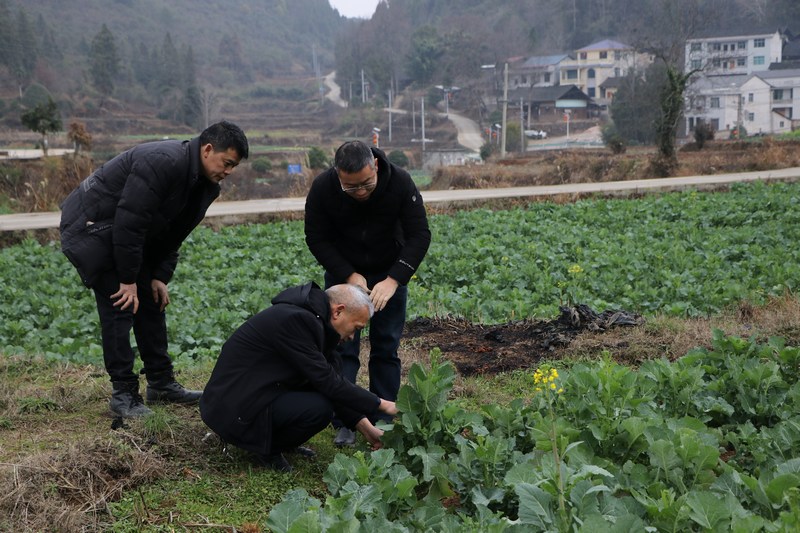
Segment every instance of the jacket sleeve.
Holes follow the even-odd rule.
[[[427,253],[431,240],[431,235],[421,194],[407,173],[405,177],[406,185],[400,199],[401,203],[400,220],[404,236],[404,244],[399,253],[396,261],[390,268],[388,275],[402,285],[406,285],[418,268]]]
[[[151,153],[147,158],[140,157],[133,164],[117,206],[114,222],[113,235],[114,259],[120,282],[125,283],[135,283],[142,264],[145,240],[150,223],[161,203],[168,193],[171,182],[169,178],[172,163],[164,153]]]
[[[306,199],[304,227],[307,245],[312,254],[323,268],[337,279],[344,280],[356,271],[352,264],[340,253],[335,244],[334,225],[326,213],[326,206],[331,200],[326,194],[326,189],[334,171],[331,169],[319,175],[315,180]]]

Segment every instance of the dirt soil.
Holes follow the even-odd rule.
[[[416,319],[406,325],[405,337],[419,348],[428,351],[438,346],[444,357],[453,363],[461,376],[491,374],[536,366],[544,360],[558,358],[581,333],[598,334],[612,328],[644,325],[644,319],[639,315],[617,310],[607,310],[599,314],[584,304],[573,307],[561,307],[559,316],[551,320],[524,320],[489,326],[472,323],[464,319]]]

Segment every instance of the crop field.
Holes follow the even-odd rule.
[[[698,348],[672,361],[654,358],[634,368],[618,364],[609,353],[595,361],[557,361],[483,382],[473,397],[453,391],[456,369],[434,348],[427,364],[411,366],[398,399],[399,416],[379,451],[352,450],[334,455],[329,465],[301,467],[297,478],[208,463],[218,453],[205,442],[192,442],[191,451],[164,457],[175,469],[158,482],[133,484],[93,520],[117,531],[167,531],[226,524],[247,531],[525,532],[686,531],[800,531],[800,350],[779,339],[743,339],[716,332],[711,347]],[[771,297],[796,292],[800,277],[800,184],[750,184],[715,193],[681,192],[626,199],[585,199],[572,204],[538,203],[506,211],[474,210],[430,217],[434,243],[410,286],[409,317],[458,316],[486,324],[557,315],[559,304],[583,302],[597,309],[623,309],[649,316],[695,317],[716,315],[745,301],[757,305]],[[195,230],[182,249],[182,259],[172,283],[168,323],[178,368],[209,368],[227,336],[283,288],[310,280],[321,282],[322,272],[305,246],[301,221]],[[93,300],[55,244],[30,241],[0,250],[0,353],[14,358],[39,356],[58,365],[102,365]],[[23,424],[32,395],[47,406],[48,390],[33,394],[39,377],[31,377],[23,404],[0,386],[0,429]],[[116,455],[160,453],[135,444],[135,427],[115,444]],[[9,508],[0,496],[0,528],[19,526],[20,497]],[[63,475],[40,489],[55,499]],[[195,417],[183,423],[202,435],[202,423]],[[10,363],[0,373],[26,375]],[[514,400],[494,403],[494,392]]]
[[[800,281],[800,184],[750,184],[736,186],[728,193],[678,193],[623,200],[585,200],[573,204],[533,203],[529,207],[505,211],[476,210],[431,217],[433,240],[429,254],[410,285],[409,317],[458,315],[483,324],[556,315],[560,303],[581,302],[598,309],[620,308],[645,314],[658,312],[679,316],[709,315],[743,300],[759,303],[767,296],[794,290]],[[311,280],[321,283],[322,272],[305,246],[301,221],[196,230],[183,246],[181,261],[170,289],[173,303],[168,314],[174,352],[192,358],[215,356],[225,338],[248,317],[269,305],[269,300],[283,288]],[[43,354],[77,362],[99,362],[101,352],[94,335],[96,319],[93,298],[55,244],[44,245],[31,241],[0,251],[0,347],[7,353]]]

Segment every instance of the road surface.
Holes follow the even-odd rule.
[[[457,202],[493,199],[528,197],[532,198],[571,194],[604,193],[626,192],[633,193],[660,190],[712,187],[738,182],[763,181],[800,180],[800,167],[784,169],[742,173],[609,182],[553,185],[489,189],[443,190],[422,191],[426,204],[446,204]],[[303,212],[306,198],[298,198],[267,199],[232,202],[216,202],[208,208],[207,217],[230,217],[259,214]],[[0,231],[14,231],[57,228],[60,216],[59,212],[0,215]]]

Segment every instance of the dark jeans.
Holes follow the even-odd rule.
[[[370,354],[369,359],[369,390],[383,399],[395,401],[400,387],[401,362],[397,354],[406,316],[407,286],[398,286],[397,290],[384,309],[375,313],[369,323]],[[351,340],[338,346],[343,363],[343,376],[354,384],[360,365],[359,355],[360,345],[360,331]],[[386,278],[386,273],[366,276],[369,288]],[[344,281],[335,279],[326,272],[325,277],[326,288]]]
[[[138,377],[133,371],[135,355],[131,346],[130,333],[133,330],[145,373],[149,376],[165,375],[172,372],[172,363],[167,351],[168,345],[165,313],[159,309],[159,305],[154,301],[149,279],[142,276],[137,281],[137,290],[139,301],[139,309],[135,315],[131,306],[124,311],[114,306],[110,296],[119,290],[119,281],[115,272],[106,272],[98,278],[93,287],[100,321],[104,362],[111,381],[138,382]]]
[[[311,391],[291,391],[280,395],[270,404],[271,430],[272,439],[270,449],[271,454],[281,453],[301,445],[325,428],[331,421],[333,417],[333,407],[330,401],[321,394]]]

